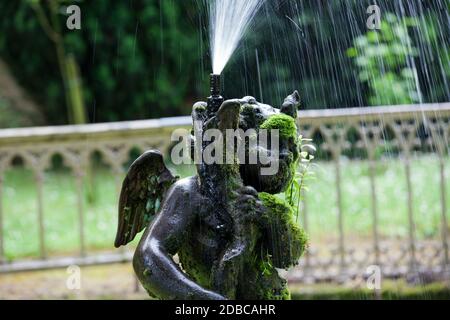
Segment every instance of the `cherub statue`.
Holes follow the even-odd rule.
[[[165,166],[162,154],[157,151],[147,151],[131,167],[124,181],[119,204],[119,223],[115,246],[119,247],[132,241],[139,232],[146,229],[136,251],[133,263],[138,279],[151,296],[161,299],[215,299],[246,299],[257,300],[290,299],[286,281],[279,276],[277,269],[287,269],[297,264],[307,245],[306,235],[293,219],[293,209],[286,202],[275,195],[286,191],[294,176],[299,155],[298,134],[295,120],[299,103],[299,94],[295,92],[285,100],[281,110],[259,103],[253,97],[224,101],[216,112],[208,113],[207,102],[194,104],[193,113],[194,124],[202,131],[213,128],[223,131],[227,129],[255,129],[257,133],[262,129],[277,129],[279,133],[279,157],[270,160],[278,162],[279,171],[273,175],[262,175],[260,169],[268,164],[250,164],[234,162],[230,164],[197,164],[197,176],[179,180]],[[264,152],[270,157],[271,151],[269,147],[258,152]],[[208,142],[201,142],[200,148],[207,148]],[[246,154],[253,151],[247,146],[245,150]]]

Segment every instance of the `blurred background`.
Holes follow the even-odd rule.
[[[450,137],[450,0],[272,0],[266,2],[223,74],[223,93],[226,99],[250,95],[276,107],[296,88],[303,99],[299,121],[303,136],[312,138],[318,149],[305,195],[299,223],[307,229],[311,239],[310,249],[298,268],[286,273],[296,298],[450,298],[448,242],[450,197],[449,141]],[[146,298],[133,277],[129,261],[132,250],[113,250],[117,213],[117,195],[127,167],[144,149],[157,148],[165,152],[170,150],[170,133],[178,127],[189,127],[192,104],[207,97],[210,66],[207,13],[199,0],[123,0],[117,1],[1,0],[0,8],[0,298]],[[70,265],[82,266],[82,290],[67,290],[65,268]],[[67,8],[77,4],[81,13],[81,29],[69,30]],[[376,30],[368,29],[368,7],[379,6],[380,24]],[[382,280],[381,289],[366,285],[378,271]],[[186,166],[173,168],[182,176],[194,174],[194,168]]]

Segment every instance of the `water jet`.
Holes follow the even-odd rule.
[[[211,95],[207,100],[208,119],[215,115],[224,101],[224,99],[221,95],[221,74],[232,55],[238,46],[240,41],[251,23],[256,14],[266,0],[207,0],[207,7],[209,12],[210,28],[211,52],[213,73],[210,76],[210,87]]]
[[[255,16],[266,0],[206,0],[209,12],[211,52],[213,73],[220,75],[238,46],[242,38],[252,22]]]

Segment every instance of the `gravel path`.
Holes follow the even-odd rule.
[[[89,267],[84,267],[80,269],[80,290],[72,290],[68,288],[67,282],[74,284],[72,274],[67,270],[59,270],[28,272],[0,275],[0,299],[29,299],[33,300],[38,299],[148,299],[146,292],[140,287],[136,292],[136,281],[130,264],[118,264],[114,265]]]

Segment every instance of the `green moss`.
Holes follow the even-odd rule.
[[[194,105],[194,111],[198,112],[202,112],[206,111],[206,106],[202,104],[198,104]]]
[[[193,258],[192,254],[188,249],[182,248],[178,253],[179,259],[182,267],[185,272],[197,283],[202,286],[206,288],[211,288],[211,280],[209,274],[209,270],[207,270],[205,266],[200,263],[194,258]]]
[[[152,273],[151,269],[146,268],[143,273],[144,277],[148,277],[152,275]]]
[[[291,300],[291,295],[289,290],[285,285],[284,287],[278,290],[276,289],[271,289],[267,290],[263,296],[263,300],[267,300],[271,301],[278,300]]]
[[[260,128],[262,129],[271,130],[278,129],[280,133],[280,137],[284,139],[294,138],[296,140],[298,135],[297,128],[295,121],[295,119],[287,115],[283,114],[280,114],[272,116],[263,123]]]
[[[288,268],[298,264],[298,261],[305,251],[308,243],[308,238],[305,232],[294,220],[294,213],[292,207],[284,201],[273,195],[266,193],[260,193],[259,196],[264,205],[268,209],[263,218],[266,224],[266,232],[264,241],[264,245],[271,256],[273,266],[277,268]]]
[[[291,300],[291,294],[288,288],[286,287],[279,292],[280,293],[274,294],[271,291],[266,294],[265,300]]]
[[[245,270],[245,276],[241,281],[238,292],[238,299],[255,300],[290,300],[291,298],[289,289],[287,287],[287,281],[280,277],[276,269],[268,261],[261,258],[261,255],[255,254],[253,261],[248,264]]]

